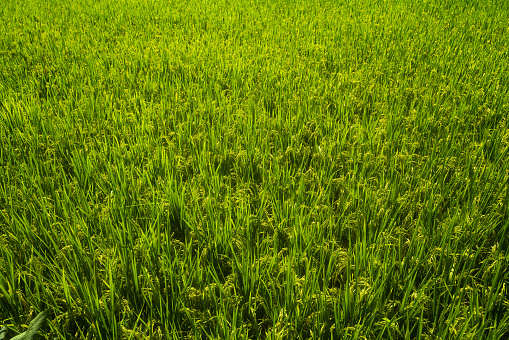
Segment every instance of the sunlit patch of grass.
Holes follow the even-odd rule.
[[[0,20],[0,321],[20,333],[36,311],[51,310],[46,338],[118,339],[237,338],[284,339],[507,339],[509,335],[508,206],[509,94],[507,6],[497,1],[352,2],[280,1],[221,1],[195,0],[177,3],[126,0],[114,2],[13,2],[4,5]]]

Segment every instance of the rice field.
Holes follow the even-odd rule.
[[[509,35],[509,2],[493,0],[352,0],[338,1],[326,0],[98,0],[0,0],[0,327],[0,340],[26,331],[23,340],[32,339],[35,323],[41,339],[509,339]]]

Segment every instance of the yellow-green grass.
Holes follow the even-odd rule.
[[[509,7],[507,1],[449,1],[187,0],[76,0],[0,0],[0,323],[20,333],[41,310],[51,310],[40,336],[50,339],[249,339],[509,339],[509,189],[509,128]]]

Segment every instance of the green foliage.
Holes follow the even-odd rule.
[[[30,323],[27,330],[24,332],[11,338],[8,337],[8,333],[9,329],[8,327],[4,326],[0,330],[0,339],[11,340],[31,340],[35,335],[44,322],[48,316],[49,311],[45,310],[37,315]]]
[[[35,310],[52,310],[47,339],[247,339],[508,339],[509,335],[509,222],[509,125],[509,37],[506,1],[407,1],[225,0],[16,1],[0,1],[0,320],[7,325],[24,325]],[[28,339],[40,324],[34,319],[25,334]]]

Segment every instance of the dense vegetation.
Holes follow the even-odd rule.
[[[48,308],[51,315],[39,335],[49,339],[240,339],[509,339],[509,154],[509,6],[506,1],[426,0],[422,1],[214,0],[76,0],[0,0],[0,322],[21,333],[39,312]]]

